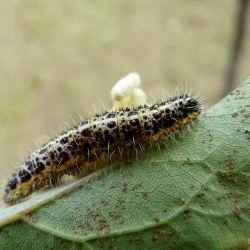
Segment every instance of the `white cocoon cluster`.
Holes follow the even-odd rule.
[[[111,97],[114,103],[114,105],[113,109],[116,109],[130,107],[137,107],[141,105],[145,105],[147,102],[147,97],[145,93],[141,88],[141,82],[140,75],[137,73],[131,73],[119,80],[114,86],[111,91]]]

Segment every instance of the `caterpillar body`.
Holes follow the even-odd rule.
[[[146,148],[150,146],[153,142],[163,140],[177,131],[179,131],[198,116],[201,110],[201,106],[198,100],[187,94],[180,95],[152,105],[145,103],[145,96],[139,91],[144,100],[142,106],[140,102],[130,106],[131,100],[116,109],[114,104],[114,107],[112,111],[97,115],[90,119],[83,121],[78,125],[56,137],[41,148],[33,152],[23,164],[14,172],[6,185],[4,199],[5,203],[10,204],[15,204],[39,190],[56,185],[62,176],[66,174],[78,175],[76,174],[86,175],[104,167],[112,163],[123,160],[127,157],[129,157],[142,147]],[[126,98],[132,94],[129,90],[130,94],[126,93]]]

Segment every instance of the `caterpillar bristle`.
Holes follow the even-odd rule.
[[[14,204],[21,201],[33,193],[59,184],[63,176],[68,175],[85,176],[109,165],[117,162],[130,160],[141,156],[147,149],[151,148],[156,144],[159,150],[163,147],[168,147],[167,142],[176,140],[176,135],[195,120],[200,113],[202,106],[199,100],[188,94],[186,86],[184,93],[182,87],[176,89],[178,96],[166,98],[151,104],[145,98],[145,94],[140,88],[139,78],[134,74],[128,76],[132,82],[127,86],[123,86],[121,82],[128,84],[127,78],[123,78],[118,87],[113,89],[112,96],[114,100],[114,106],[112,110],[98,114],[87,120],[83,120],[81,116],[78,125],[72,116],[72,119],[74,124],[72,128],[66,130],[31,154],[23,164],[17,169],[9,180],[6,186],[4,200],[8,204]]]

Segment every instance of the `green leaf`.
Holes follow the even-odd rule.
[[[41,207],[24,217],[22,221],[18,221],[0,228],[0,249],[30,249],[30,244],[36,244],[36,249],[52,248],[57,249],[153,249],[157,248],[198,249],[232,249],[247,248],[247,238],[250,234],[250,118],[250,78],[242,87],[236,90],[202,115],[198,121],[193,125],[191,131],[185,131],[163,149],[153,149],[139,159],[127,164],[121,164],[104,173],[92,176],[85,184],[80,186],[72,192]]]

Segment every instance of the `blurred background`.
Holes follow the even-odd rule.
[[[108,109],[111,107],[110,90],[117,80],[131,72],[140,73],[145,91],[156,98],[164,91],[171,92],[179,84],[187,84],[189,89],[206,97],[206,106],[211,106],[223,97],[230,89],[236,87],[250,75],[250,58],[249,27],[242,46],[237,75],[229,87],[225,86],[231,59],[234,57],[233,49],[236,31],[237,14],[239,9],[237,0],[181,0],[177,1],[163,0],[109,0],[105,1],[97,0],[74,1],[56,0],[15,0],[1,2],[0,15],[0,168],[0,187],[6,182],[6,178],[28,155],[36,147],[34,141],[46,142],[51,136],[64,128],[66,123],[73,124],[72,119],[79,121],[78,113],[85,118],[103,110],[103,103]]]

